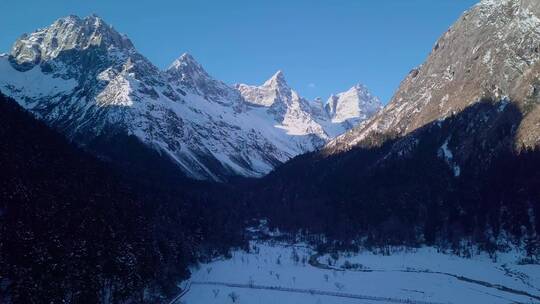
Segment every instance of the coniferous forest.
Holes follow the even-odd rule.
[[[496,240],[503,239],[508,242],[505,246],[518,245],[525,240],[530,254],[538,258],[539,239],[535,229],[540,223],[540,150],[527,148],[514,149],[515,126],[522,119],[518,110],[509,104],[501,115],[499,104],[485,100],[445,120],[432,123],[403,138],[393,138],[374,136],[362,146],[341,154],[325,157],[324,152],[302,155],[281,167],[255,185],[251,185],[253,196],[261,198],[264,202],[254,204],[256,210],[270,217],[278,227],[296,232],[304,230],[331,235],[338,246],[346,246],[352,242],[364,239],[364,245],[372,246],[389,245],[412,245],[429,244],[460,251],[463,244],[480,244],[483,249],[492,252],[502,249]],[[463,166],[454,169],[440,153],[445,141],[449,144],[461,145]],[[479,122],[474,128],[466,127],[472,122]]]
[[[175,295],[179,290],[174,283],[190,275],[186,267],[195,261],[226,253],[229,247],[241,245],[241,223],[234,209],[220,204],[208,195],[202,197],[185,190],[198,187],[178,182],[165,188],[156,176],[152,182],[143,179],[137,184],[134,179],[121,178],[123,173],[111,174],[115,169],[78,148],[34,118],[11,99],[0,96],[0,143],[0,171],[2,175],[0,182],[0,291],[15,303],[60,303],[65,301],[76,303],[121,302],[131,298],[137,301],[147,298]]]

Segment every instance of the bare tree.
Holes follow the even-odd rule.
[[[232,292],[228,294],[228,297],[231,299],[232,303],[237,303],[238,300],[239,302],[239,295],[234,292]]]
[[[296,248],[293,247],[293,249],[291,255],[291,259],[294,263],[296,266],[300,261],[300,256],[299,256],[297,251]]]

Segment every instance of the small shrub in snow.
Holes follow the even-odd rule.
[[[350,261],[346,260],[342,266],[341,267],[341,268],[349,270],[367,270],[368,268],[361,264],[357,263],[351,263]]]
[[[526,257],[517,261],[517,264],[520,265],[532,265],[539,264],[539,261],[533,257]]]
[[[327,265],[329,266],[333,266],[333,263],[331,258],[327,258]]]
[[[300,262],[300,258],[296,250],[296,248],[293,248],[291,255],[291,259],[294,263],[296,265]]]

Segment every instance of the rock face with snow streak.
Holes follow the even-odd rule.
[[[377,134],[384,134],[392,136],[404,136],[431,122],[442,119],[457,113],[481,100],[510,101],[519,108],[523,116],[522,120],[517,126],[516,145],[534,146],[540,142],[540,113],[539,100],[540,84],[540,3],[535,0],[484,0],[462,15],[459,19],[436,43],[430,55],[424,64],[410,72],[390,102],[385,108],[366,123],[335,139],[326,148],[327,153],[337,153],[348,150]]]
[[[14,45],[10,55],[0,55],[0,91],[12,97],[24,107],[71,139],[102,157],[109,158],[107,144],[119,142],[119,137],[135,138],[144,146],[157,152],[177,166],[189,177],[222,181],[234,175],[254,177],[265,175],[276,166],[299,154],[317,149],[346,129],[331,122],[322,105],[305,100],[287,86],[281,72],[277,74],[258,90],[252,90],[256,98],[246,95],[246,90],[239,90],[211,77],[191,55],[185,54],[173,62],[166,71],[161,71],[136,50],[131,41],[96,16],[82,18],[71,16],[58,20],[48,27],[22,36]]]
[[[382,105],[380,101],[377,97],[372,96],[365,86],[358,84],[347,91],[330,97],[326,104],[326,110],[330,115],[333,123],[344,123],[350,128],[351,128],[357,125],[361,122],[372,116],[382,109]]]

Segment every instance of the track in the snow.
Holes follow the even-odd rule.
[[[390,303],[422,304],[444,304],[439,302],[434,302],[406,299],[373,296],[338,292],[326,291],[311,289],[302,289],[274,286],[270,286],[250,284],[242,284],[222,282],[202,281],[194,281],[190,283],[191,286],[200,285],[221,286],[226,287],[248,289],[267,290],[281,292],[286,292],[325,296],[346,298],[353,299],[357,299]],[[174,304],[174,301],[170,303]]]

